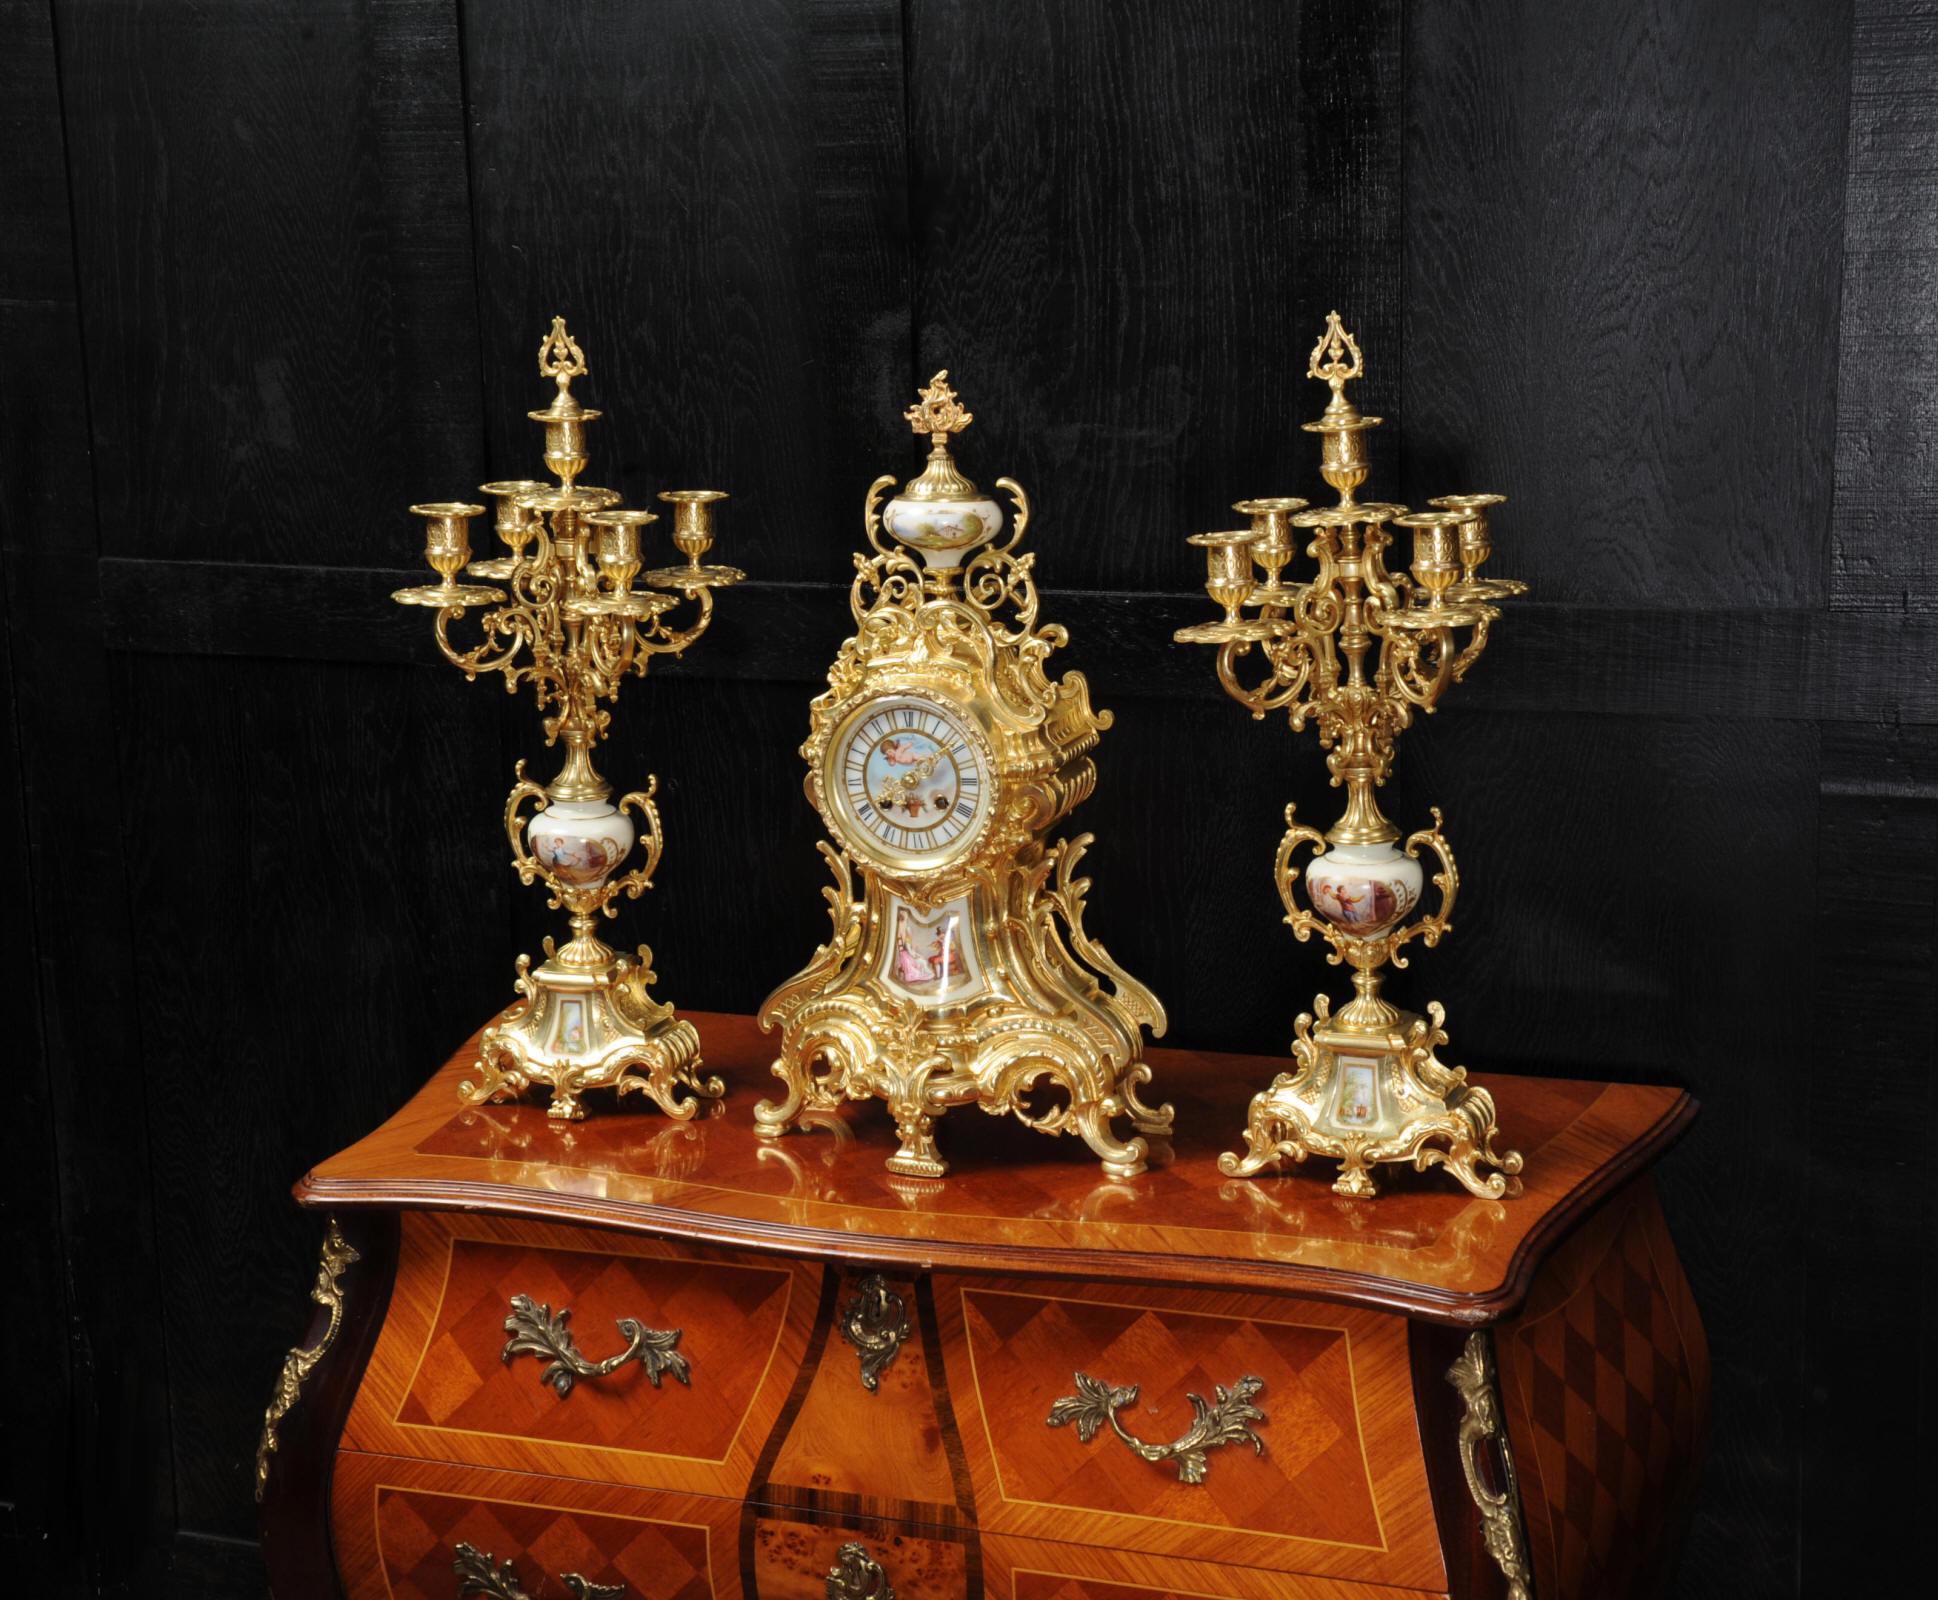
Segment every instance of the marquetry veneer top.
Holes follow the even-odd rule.
[[[727,1080],[728,1098],[689,1124],[597,1097],[585,1122],[555,1125],[538,1105],[462,1107],[455,1088],[475,1059],[475,1037],[383,1127],[313,1170],[295,1189],[306,1206],[475,1210],[565,1220],[693,1240],[887,1264],[1271,1288],[1457,1322],[1487,1322],[1515,1308],[1545,1253],[1611,1190],[1649,1165],[1695,1116],[1695,1101],[1678,1088],[1500,1076],[1483,1078],[1498,1101],[1504,1144],[1525,1153],[1524,1193],[1499,1202],[1473,1198],[1445,1175],[1384,1166],[1377,1200],[1351,1201],[1330,1192],[1335,1164],[1318,1160],[1278,1176],[1227,1180],[1216,1170],[1217,1153],[1237,1145],[1247,1102],[1284,1064],[1272,1058],[1156,1048],[1148,1098],[1178,1107],[1174,1162],[1129,1181],[1108,1179],[1082,1144],[960,1107],[938,1124],[951,1175],[938,1182],[902,1180],[882,1167],[896,1140],[880,1103],[850,1105],[832,1127],[765,1142],[753,1133],[751,1106],[779,1086],[767,1073],[774,1045],[747,1016],[694,1013],[707,1067]]]

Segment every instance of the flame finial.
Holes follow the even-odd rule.
[[[938,371],[904,415],[916,436],[927,435],[932,445],[924,472],[903,488],[904,497],[920,500],[944,500],[974,498],[978,492],[975,485],[958,470],[947,447],[951,436],[965,429],[973,420],[973,414],[961,406],[955,391],[947,384],[948,369]]]
[[[948,370],[944,369],[937,372],[904,415],[915,434],[927,434],[935,448],[944,449],[950,435],[960,432],[973,421],[973,414],[960,406],[956,392],[947,384]]]

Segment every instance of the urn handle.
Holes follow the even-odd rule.
[[[1230,1389],[1217,1385],[1213,1404],[1196,1394],[1188,1394],[1195,1415],[1192,1425],[1171,1444],[1154,1444],[1138,1439],[1124,1428],[1117,1414],[1123,1407],[1136,1404],[1140,1386],[1114,1387],[1079,1371],[1073,1375],[1078,1394],[1055,1401],[1046,1422],[1052,1428],[1074,1422],[1080,1442],[1088,1443],[1106,1423],[1132,1452],[1150,1463],[1176,1461],[1180,1482],[1195,1485],[1204,1482],[1208,1451],[1220,1445],[1249,1442],[1257,1455],[1264,1454],[1264,1444],[1247,1424],[1268,1420],[1252,1402],[1264,1386],[1261,1378],[1243,1375]]]
[[[555,1314],[549,1304],[537,1303],[530,1296],[514,1295],[503,1327],[510,1336],[500,1356],[507,1366],[521,1353],[543,1358],[548,1362],[540,1374],[541,1381],[555,1389],[561,1399],[569,1396],[578,1381],[602,1379],[632,1360],[643,1365],[649,1382],[657,1389],[668,1372],[682,1384],[690,1385],[689,1362],[676,1348],[683,1330],[656,1330],[631,1317],[616,1319],[617,1330],[629,1342],[624,1350],[597,1363],[582,1354],[569,1327],[572,1312],[563,1306]]]

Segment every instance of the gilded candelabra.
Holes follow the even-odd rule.
[[[1343,817],[1322,835],[1288,810],[1273,872],[1288,922],[1301,942],[1317,933],[1331,944],[1328,962],[1352,966],[1355,996],[1335,1015],[1325,994],[1295,1020],[1294,1068],[1252,1099],[1242,1152],[1221,1156],[1221,1171],[1237,1177],[1313,1152],[1340,1160],[1337,1193],[1375,1195],[1374,1164],[1411,1160],[1419,1170],[1442,1164],[1472,1193],[1494,1198],[1518,1189],[1519,1153],[1498,1151],[1493,1097],[1435,1055],[1447,1041],[1444,1007],[1434,1001],[1425,1018],[1396,1008],[1380,994],[1383,966],[1406,966],[1405,946],[1417,938],[1431,948],[1449,931],[1460,878],[1436,808],[1431,826],[1401,838],[1374,798],[1391,773],[1396,739],[1418,710],[1432,713],[1449,685],[1462,679],[1484,650],[1499,600],[1525,592],[1522,582],[1479,575],[1490,554],[1489,513],[1504,497],[1482,493],[1434,498],[1428,511],[1354,500],[1367,475],[1367,432],[1382,420],[1359,414],[1344,389],[1364,372],[1361,352],[1334,312],[1310,358],[1307,375],[1328,384],[1331,396],[1323,416],[1302,426],[1322,441],[1321,473],[1339,504],[1317,508],[1292,497],[1240,501],[1250,528],[1191,537],[1207,553],[1207,593],[1226,610],[1223,620],[1179,630],[1178,641],[1216,645],[1218,681],[1256,719],[1284,709],[1294,730],[1315,724],[1334,784],[1348,791]],[[1438,859],[1436,910],[1408,923],[1424,889],[1423,848]],[[1412,535],[1411,573],[1389,573],[1383,559],[1397,527]],[[1295,529],[1309,539],[1310,575],[1287,574],[1295,555]],[[1313,851],[1302,873],[1312,910],[1295,899],[1300,847]]]
[[[551,1118],[579,1119],[585,1091],[644,1092],[669,1115],[683,1119],[724,1090],[718,1077],[702,1077],[698,1032],[648,991],[655,979],[650,949],[622,956],[597,937],[598,919],[648,888],[664,847],[653,779],[615,803],[592,758],[627,673],[644,676],[652,656],[681,653],[706,631],[713,613],[712,590],[741,581],[740,570],[703,562],[713,543],[711,517],[718,490],[667,491],[658,498],[675,506],[673,542],[685,562],[642,572],[641,536],[657,514],[621,508],[617,492],[580,485],[588,428],[602,413],[582,406],[570,388],[588,369],[581,349],[557,317],[539,350],[539,371],[557,385],[550,405],[527,414],[544,428],[544,461],[556,479],[485,483],[504,554],[472,562],[468,523],[486,508],[462,502],[413,505],[426,527],[426,559],[441,581],[394,593],[397,603],[432,608],[438,648],[467,675],[502,672],[508,694],[529,683],[536,694],[548,746],[564,743],[564,764],[549,784],[528,779],[522,759],[502,815],[515,869],[524,884],[540,880],[570,919],[571,937],[561,946],[546,937],[543,964],[519,956],[515,988],[521,997],[482,1035],[478,1077],[459,1087],[469,1104],[516,1096],[535,1083],[549,1088]],[[462,651],[450,639],[451,624],[473,608],[482,608],[480,642]],[[617,871],[638,843],[644,860],[626,872]]]

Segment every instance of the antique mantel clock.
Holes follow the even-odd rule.
[[[879,477],[866,496],[863,525],[873,554],[858,554],[850,601],[856,623],[812,708],[805,788],[833,837],[832,936],[804,970],[767,998],[760,1021],[782,1031],[775,1072],[786,1094],[755,1107],[757,1129],[770,1138],[848,1098],[885,1100],[901,1140],[887,1167],[904,1177],[938,1178],[948,1169],[934,1143],[934,1120],[957,1104],[1013,1115],[1040,1132],[1079,1134],[1113,1176],[1130,1176],[1168,1156],[1172,1109],[1144,1104],[1140,1026],[1163,1033],[1163,1007],[1084,932],[1086,880],[1075,875],[1090,835],[1049,843],[1046,836],[1094,787],[1093,750],[1111,715],[1092,711],[1082,674],[1048,677],[1044,663],[1068,636],[1057,625],[1039,625],[1032,555],[1016,553],[1029,524],[1028,498],[1013,480],[997,480],[1016,508],[1005,540],[1003,508],[964,477],[950,456],[949,439],[973,420],[939,372],[905,416],[931,446],[924,472],[882,505],[895,477]]]

